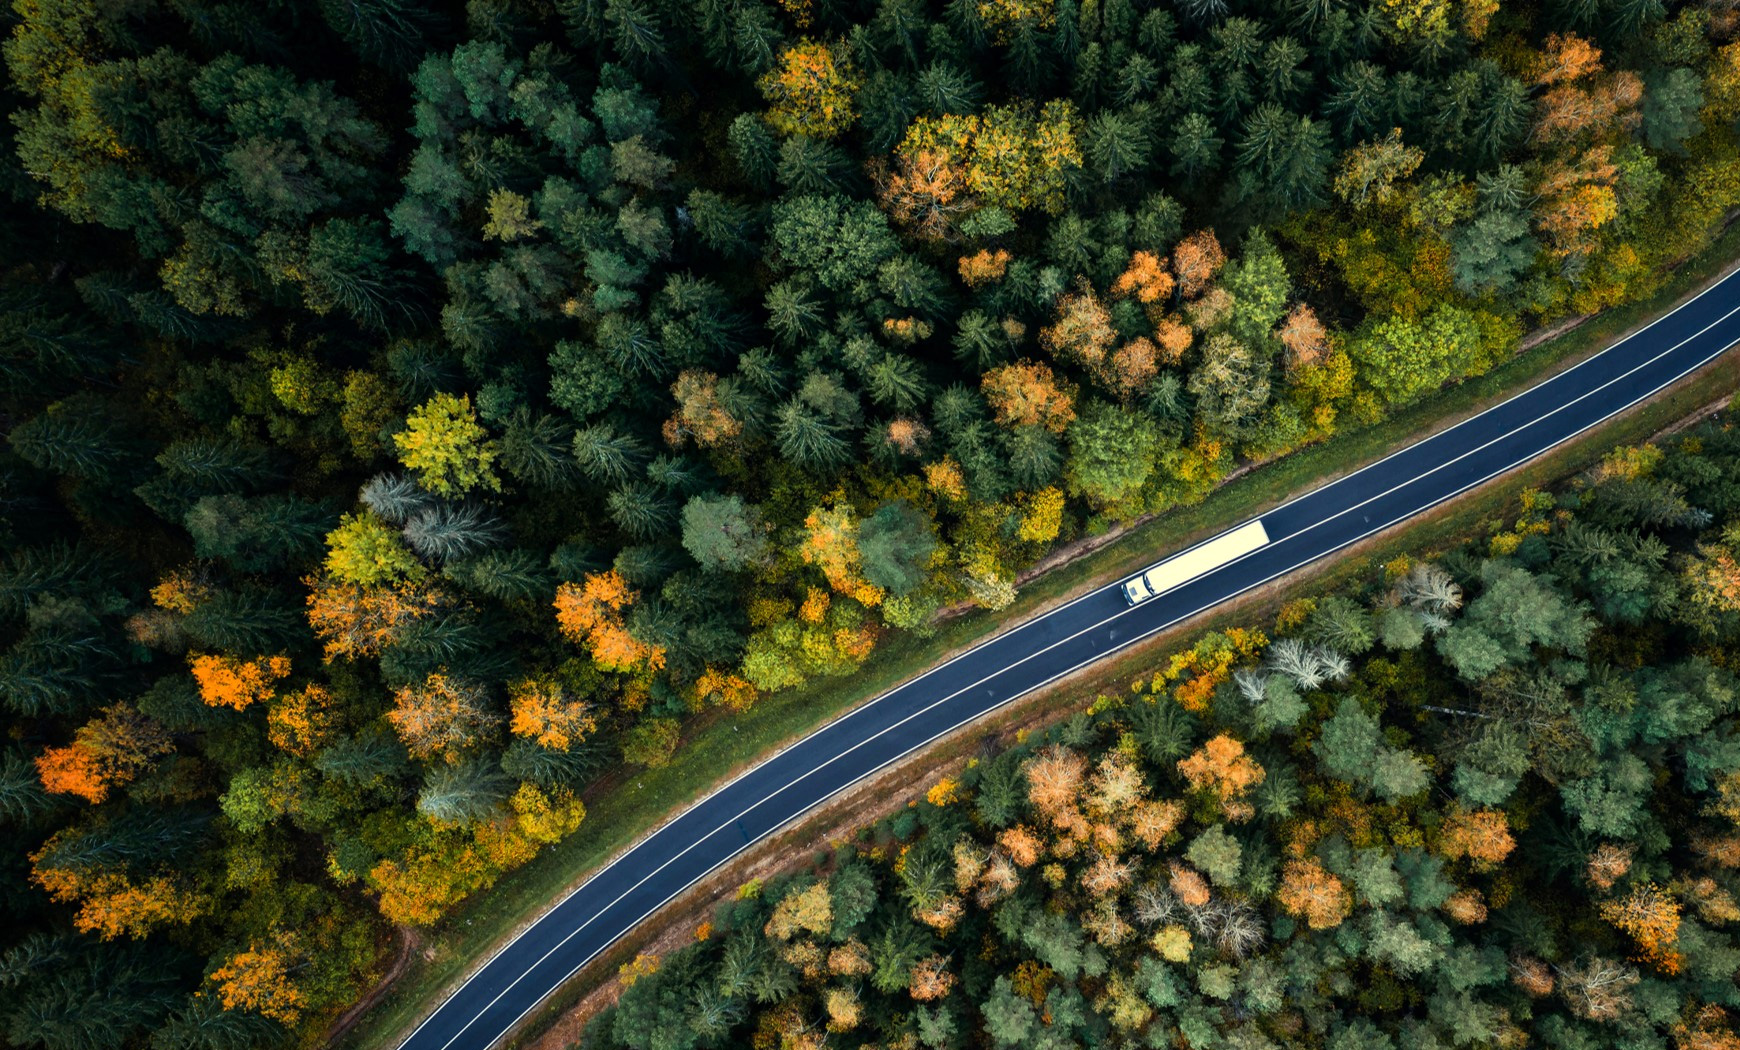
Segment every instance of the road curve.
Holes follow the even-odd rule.
[[[486,1050],[582,966],[678,894],[744,849],[860,779],[1008,702],[1204,610],[1417,514],[1517,466],[1639,402],[1705,364],[1740,339],[1740,271],[1613,346],[1488,410],[1261,515],[1272,543],[1138,606],[1127,607],[1114,582],[992,638],[835,720],[720,787],[592,876],[524,931],[457,989],[401,1045],[401,1050]]]

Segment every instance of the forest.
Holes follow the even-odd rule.
[[[891,816],[823,849],[795,876],[743,884],[683,949],[623,965],[620,1000],[592,1021],[578,1050],[1117,1047],[1368,1050],[1543,1047],[1549,1050],[1724,1050],[1740,1045],[1740,939],[1740,661],[1740,430],[1725,422],[1661,447],[1618,448],[1562,492],[1525,491],[1517,517],[1430,561],[1403,555],[1341,588],[1281,605],[1271,628],[1226,626],[1156,659],[1120,694],[1102,695],[1041,732],[1022,730],[1007,750],[986,749]]]
[[[851,674],[891,635],[928,632],[944,610],[1008,608],[1018,572],[1058,546],[1202,498],[1233,471],[1377,422],[1509,357],[1527,331],[1644,297],[1714,237],[1740,199],[1740,7],[1722,0],[16,0],[5,17],[0,299],[0,1040],[16,1048],[202,1050],[308,1045],[387,968],[395,928],[433,925],[584,823],[586,793],[624,772],[680,762],[690,726],[740,716],[769,694]],[[1533,533],[1489,570],[1446,570],[1486,610],[1644,580],[1626,660],[1724,662],[1728,554],[1699,554],[1691,512],[1603,523],[1620,561],[1543,565]],[[1546,828],[1540,784],[1585,783],[1616,850],[1676,900],[1680,841],[1636,814],[1704,781],[1661,782],[1637,755],[1566,771],[1560,747],[1496,742],[1494,781],[1468,810]],[[1342,851],[1407,839],[1395,863],[1464,879],[1414,792],[1381,792],[1383,824],[1354,828],[1300,751],[1298,781],[1322,834],[1275,833],[1365,893]],[[1617,612],[1565,613],[1560,637],[1469,642],[1463,679],[1508,699],[1594,688],[1571,677]],[[1397,737],[1426,727],[1379,724],[1377,674],[1426,674],[1443,637],[1361,663],[1355,683],[1280,699],[1262,753],[1312,739],[1325,697],[1363,703],[1336,732]],[[1309,935],[1343,953],[1328,984],[1363,980],[1360,937],[1409,930],[1449,953],[1441,920],[1386,896],[1371,915]],[[1201,848],[1216,902],[1268,907],[1256,860],[1267,810]],[[1099,977],[1048,956],[1051,976],[1021,986],[1036,1018],[1088,1015]],[[1722,523],[1721,459],[1682,455],[1612,500],[1675,485]],[[1422,969],[1384,963],[1368,997],[1374,1025],[1425,986]],[[1575,755],[1645,754],[1681,738],[1601,728]],[[1179,733],[1196,734],[1220,685],[1196,667]],[[1397,738],[1379,753],[1409,785],[1432,770]],[[1099,770],[1105,719],[1058,745]],[[721,990],[715,1040],[733,1038],[747,999]],[[1632,993],[1644,1012],[1667,1009],[1658,967]],[[920,1013],[976,1039],[940,997]],[[1379,617],[1386,645],[1410,629],[1399,605]],[[1599,1041],[1590,1018],[1572,1015],[1562,1039]],[[1487,905],[1504,915],[1501,876],[1481,872]],[[796,991],[763,1004],[794,1019],[808,1007]],[[1006,811],[1049,837],[1053,810]],[[1709,564],[1703,605],[1679,565]],[[1613,938],[1590,919],[1558,943]],[[864,1007],[894,1009],[885,974]],[[1702,609],[1698,640],[1667,626]],[[1177,812],[1206,835],[1200,799]]]

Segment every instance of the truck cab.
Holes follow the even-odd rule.
[[[1127,602],[1131,606],[1154,596],[1155,592],[1149,587],[1144,575],[1139,575],[1125,582],[1122,589]]]

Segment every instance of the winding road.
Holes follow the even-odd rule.
[[[716,867],[852,784],[1004,704],[1216,605],[1433,507],[1570,439],[1686,376],[1740,340],[1740,278],[1739,271],[1600,353],[1467,420],[1260,515],[1271,543],[1134,607],[1126,605],[1116,581],[987,640],[831,722],[720,787],[603,868],[516,937],[457,989],[401,1045],[401,1050],[486,1050],[593,957]]]

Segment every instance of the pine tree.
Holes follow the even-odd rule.
[[[1169,143],[1169,150],[1173,158],[1171,170],[1174,175],[1195,179],[1214,174],[1221,167],[1221,151],[1224,140],[1215,133],[1215,126],[1211,119],[1199,112],[1190,112],[1178,122]]]
[[[536,414],[522,405],[504,427],[501,439],[501,463],[508,473],[520,481],[547,489],[562,489],[576,477],[576,463],[572,457],[573,431],[565,422],[549,414]]]
[[[53,404],[44,412],[14,427],[8,435],[10,446],[24,460],[37,468],[104,485],[120,482],[136,460],[131,448],[104,405],[94,397],[81,395]]]
[[[47,545],[21,548],[14,551],[0,573],[0,610],[20,616],[32,602],[43,596],[101,585],[110,575],[105,559],[97,552],[62,540]]]
[[[452,561],[477,553],[502,541],[505,530],[500,521],[479,504],[455,504],[442,502],[415,514],[404,524],[403,535],[406,543],[421,557],[434,561]]]
[[[182,627],[192,639],[207,648],[232,652],[265,653],[280,651],[305,638],[306,626],[299,609],[286,604],[284,594],[251,586],[236,589],[218,591],[198,606],[182,620]]]
[[[53,804],[43,789],[35,766],[31,761],[16,751],[8,750],[0,759],[0,822],[26,824],[50,810]],[[4,974],[0,971],[0,985],[5,983]],[[9,954],[0,964],[2,968],[10,958]]]
[[[611,491],[606,500],[606,505],[612,519],[632,537],[645,540],[664,534],[674,522],[675,510],[670,500],[655,488],[645,483],[631,482]]]
[[[450,563],[444,571],[446,575],[467,587],[503,601],[526,602],[543,598],[554,589],[554,584],[540,557],[530,551],[515,549],[490,551],[477,556]]]
[[[425,777],[416,802],[417,812],[440,826],[468,825],[488,818],[501,806],[510,791],[511,783],[494,762],[479,760],[458,765],[442,764],[435,766]]]
[[[582,470],[592,479],[605,482],[620,482],[626,480],[643,462],[646,452],[644,445],[632,437],[622,434],[609,424],[596,424],[576,430],[573,439],[573,455]]]
[[[396,71],[409,70],[427,51],[426,37],[438,25],[436,16],[425,9],[406,0],[320,0],[321,17],[365,60]]]

